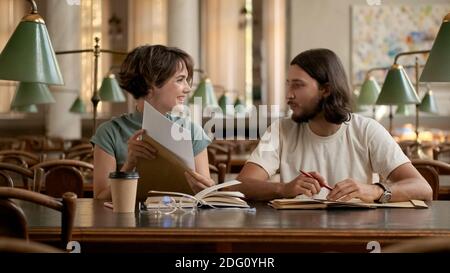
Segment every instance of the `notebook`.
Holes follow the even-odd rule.
[[[420,200],[412,200],[404,202],[376,203],[367,203],[363,202],[359,199],[353,199],[349,201],[332,201],[321,199],[316,199],[308,198],[300,197],[302,198],[280,199],[275,199],[269,202],[270,206],[276,209],[316,209],[339,208],[362,208],[366,209],[383,208],[428,208],[425,202]]]

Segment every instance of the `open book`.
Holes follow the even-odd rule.
[[[218,191],[220,189],[239,184],[240,182],[236,180],[233,180],[204,189],[193,196],[188,194],[177,192],[155,191],[149,191],[149,195],[145,202],[147,209],[157,209],[169,205],[167,204],[176,202],[177,206],[185,208],[200,207],[209,207],[213,208],[220,207],[227,207],[250,208],[246,201],[241,198],[246,198],[241,192],[233,191]]]
[[[404,202],[376,203],[367,203],[363,202],[359,199],[353,199],[349,201],[332,201],[321,199],[316,199],[308,198],[301,196],[300,198],[282,199],[276,199],[269,202],[270,206],[276,209],[316,209],[339,208],[377,208],[381,207],[388,208],[428,208],[425,202],[420,200],[412,200]]]

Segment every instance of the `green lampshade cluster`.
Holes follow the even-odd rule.
[[[357,94],[354,92],[352,92],[352,105],[351,103],[352,108],[352,112],[356,113],[361,112],[367,111],[366,110],[359,102],[359,98]],[[360,97],[361,95],[361,94],[359,95]]]
[[[77,98],[72,105],[70,109],[70,112],[75,113],[81,114],[86,112],[86,107],[84,103],[81,99],[82,98],[78,97]]]
[[[31,13],[27,15],[23,18],[6,44],[0,55],[0,79],[16,81],[20,82],[15,95],[11,104],[11,109],[15,111],[26,112],[37,112],[36,104],[54,103],[55,101],[53,97],[48,89],[47,84],[58,85],[64,84],[63,80],[49,36],[45,23],[41,16],[38,14],[34,5]]]
[[[120,87],[114,75],[112,74],[103,79],[99,92],[99,95],[101,99],[101,101],[118,102],[122,102],[126,101],[126,99],[121,88]]]
[[[390,105],[413,104],[417,104],[421,102],[414,88],[405,71],[401,65],[394,64],[388,72],[382,88],[380,93],[376,102],[377,105]]]
[[[424,68],[420,78],[420,82],[450,82],[450,17],[450,13],[445,16],[445,17],[437,35]]]
[[[431,90],[428,90],[424,97],[423,98],[421,103],[419,106],[419,111],[435,114],[438,114],[439,112],[435,98]]]
[[[201,98],[202,102],[202,106],[203,108],[210,107],[218,107],[217,99],[215,95],[214,88],[210,79],[208,78],[203,78],[192,96],[189,101],[189,103],[194,103],[194,101],[196,97]]]
[[[20,107],[26,106],[34,104],[41,104],[54,103],[55,101],[48,88],[46,84],[36,83],[21,82],[18,86],[17,90],[11,104],[11,108]]]
[[[361,85],[361,90],[359,96],[357,100],[357,104],[360,105],[374,105],[376,102],[380,92],[380,87],[376,81],[373,77],[367,77],[362,86]]]

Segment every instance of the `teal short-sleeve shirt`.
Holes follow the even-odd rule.
[[[117,169],[118,171],[126,161],[128,152],[127,145],[127,141],[136,131],[141,129],[143,117],[142,113],[138,112],[123,114],[122,116],[114,118],[101,124],[97,129],[96,134],[91,139],[91,143],[98,146],[116,159]],[[190,126],[191,136],[194,157],[201,152],[211,143],[211,141],[204,131],[199,125],[176,116],[166,115],[168,119],[179,124],[184,127],[187,125]]]

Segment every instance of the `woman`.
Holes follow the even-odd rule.
[[[179,49],[160,45],[146,45],[137,48],[127,55],[119,74],[120,86],[132,95],[136,101],[136,112],[125,114],[102,124],[97,130],[91,141],[94,145],[94,198],[101,199],[111,199],[111,193],[108,181],[109,173],[118,170],[126,172],[134,170],[137,164],[138,158],[154,159],[157,155],[156,150],[149,144],[139,140],[144,132],[141,128],[142,124],[142,115],[145,101],[174,122],[176,118],[167,114],[176,106],[184,103],[190,93],[193,74],[193,60],[187,53]],[[210,141],[200,126],[191,123],[191,131],[195,164],[195,172],[209,178],[209,167],[206,147],[209,145]],[[193,191],[197,192],[213,184],[212,179],[205,182],[200,182],[190,179],[188,181]]]

